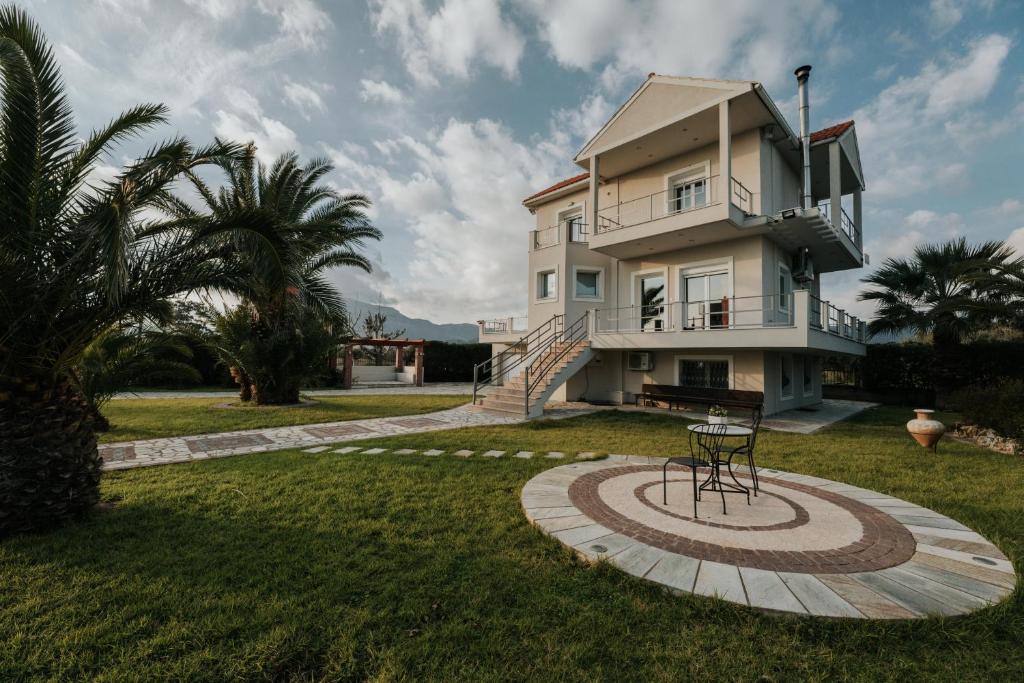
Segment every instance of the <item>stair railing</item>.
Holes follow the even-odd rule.
[[[555,339],[549,344],[548,349],[554,348],[559,349],[554,353],[543,353],[536,358],[536,368],[532,368],[533,363],[526,366],[524,373],[525,416],[529,417],[531,395],[557,364],[578,346],[589,338],[589,309],[583,315],[557,335]]]
[[[510,371],[530,361],[534,358],[539,350],[546,349],[562,330],[564,315],[556,314],[516,342],[507,349],[474,366],[473,375],[474,380],[472,401],[475,406],[479,388],[493,383],[503,377],[509,376]]]

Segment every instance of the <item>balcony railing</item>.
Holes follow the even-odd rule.
[[[560,232],[558,225],[532,231],[533,237],[533,249],[535,250],[558,245],[560,242]]]
[[[848,236],[855,244],[859,244],[859,228],[847,213],[845,209],[840,206],[840,217],[838,223],[833,219],[830,200],[818,204],[818,208],[823,216],[830,221],[834,227],[836,227]]]
[[[525,316],[479,321],[480,330],[483,335],[509,335],[524,334],[528,332],[528,318]]]
[[[864,343],[867,339],[866,324],[858,318],[833,305],[827,301],[811,296],[810,298],[809,317],[810,325],[814,328],[841,337]]]
[[[594,334],[675,332],[778,327],[793,327],[795,322],[794,311],[794,295],[790,293],[739,297],[724,297],[720,299],[700,301],[662,303],[596,310],[594,318]]]
[[[562,221],[555,225],[544,228],[533,230],[532,248],[536,250],[558,245],[562,242],[563,237],[572,243],[586,243],[588,239],[588,224],[577,221]]]
[[[678,187],[629,200],[599,210],[598,223],[595,232],[599,234],[713,206],[721,203],[720,177],[716,175],[703,179],[703,185],[698,181],[693,181],[681,195]],[[747,214],[754,214],[754,193],[733,177],[730,184],[729,201]]]

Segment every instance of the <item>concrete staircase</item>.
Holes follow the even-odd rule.
[[[593,353],[589,341],[566,342],[557,340],[539,354],[529,363],[529,373],[521,373],[498,386],[491,386],[486,389],[486,396],[478,397],[477,404],[483,410],[532,418],[543,414],[543,407],[554,391],[592,359]],[[526,400],[526,387],[524,375],[529,376],[531,385],[529,405]]]

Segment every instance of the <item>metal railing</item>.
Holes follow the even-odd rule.
[[[795,323],[794,309],[795,301],[793,293],[736,297],[726,297],[710,300],[643,305],[595,310],[594,334],[653,332],[673,332],[776,327],[792,327]]]
[[[701,209],[721,203],[720,176],[715,175],[703,179],[703,187],[692,187],[688,193],[678,195],[678,188],[669,189],[634,199],[624,201],[599,211],[596,233],[604,233],[666,217]],[[735,178],[731,178],[728,200],[748,215],[754,215],[754,193]]]
[[[858,318],[824,300],[811,295],[809,310],[809,321],[811,326],[816,329],[844,338],[860,342],[866,342],[866,324]]]
[[[547,376],[558,363],[576,348],[588,339],[589,333],[589,311],[587,311],[569,326],[557,334],[544,351],[537,356],[536,360],[524,369],[523,378],[525,409],[525,414],[528,418],[530,412],[530,403],[532,395],[537,388],[541,386]]]
[[[499,319],[485,320],[480,322],[481,333],[485,335],[504,335],[528,332],[528,318],[524,316]]]
[[[563,328],[564,315],[556,314],[525,336],[521,338],[507,349],[474,366],[473,405],[476,403],[477,392],[480,387],[502,381],[504,377],[510,376],[511,372],[525,363],[531,362],[539,352],[549,347],[553,340],[557,338]]]
[[[753,194],[750,190],[734,177],[731,180],[731,194],[730,199],[731,203],[740,209],[747,215],[754,215],[753,204]]]
[[[533,239],[533,249],[535,250],[554,246],[560,243],[560,232],[558,225],[532,231]]]
[[[858,238],[859,228],[847,213],[845,209],[840,206],[840,215],[838,223],[833,219],[830,200],[818,204],[818,208],[822,216],[829,220],[830,223],[849,237],[855,244],[859,243]]]

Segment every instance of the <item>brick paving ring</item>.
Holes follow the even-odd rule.
[[[670,466],[666,505],[662,502],[662,458],[611,455],[607,460],[554,467],[532,478],[523,489],[522,502],[528,518],[544,531],[589,559],[604,559],[627,572],[678,591],[710,595],[762,609],[820,616],[864,618],[903,618],[966,614],[999,601],[1011,593],[1017,581],[1012,565],[996,547],[974,531],[939,513],[880,493],[824,479],[764,469],[759,470],[760,493],[748,506],[742,497],[730,498],[724,515],[719,496],[704,491],[698,504],[699,518],[693,519],[692,472]],[[743,469],[736,476],[750,478]]]

